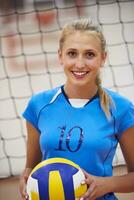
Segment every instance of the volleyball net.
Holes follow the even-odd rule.
[[[64,83],[65,82],[65,78],[62,67],[58,64],[57,53],[60,31],[65,23],[78,18],[91,18],[95,23],[100,25],[107,41],[107,48],[109,56],[103,69],[102,78],[104,86],[113,90],[126,97],[134,103],[134,35],[134,14],[133,10],[134,6],[134,1],[130,0],[76,0],[51,0],[47,1],[35,0],[29,0],[25,1],[21,1],[21,5],[19,2],[0,10],[0,167],[1,165],[0,177],[7,177],[20,174],[24,168],[26,153],[26,132],[25,123],[21,116],[27,104],[30,97],[35,93],[55,87]],[[124,160],[119,147],[118,146],[113,165],[117,165],[124,164]]]

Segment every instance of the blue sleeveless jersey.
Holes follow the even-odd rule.
[[[115,153],[117,145],[124,131],[130,127],[134,125],[134,107],[132,103],[128,100],[116,93],[109,90],[105,90],[111,97],[115,104],[116,109],[111,109],[111,117],[109,121],[105,115],[100,106],[99,98],[97,95],[83,107],[78,108],[72,107],[60,86],[54,89],[37,94],[32,97],[28,105],[23,114],[24,118],[32,124],[38,131],[40,135],[40,145],[42,153],[42,160],[54,157],[61,157],[69,159],[78,164],[78,165],[89,173],[93,175],[105,177],[106,176],[112,176],[112,163]],[[113,200],[117,199],[112,192],[104,196],[97,199],[98,200]]]

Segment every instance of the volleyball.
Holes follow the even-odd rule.
[[[85,184],[81,184],[81,183],[85,178],[84,174],[80,167],[78,165],[71,161],[67,159],[61,158],[50,158],[38,164],[32,171],[28,179],[27,184],[27,192],[29,196],[29,200],[74,200],[78,198],[85,193],[87,189],[87,185]]]

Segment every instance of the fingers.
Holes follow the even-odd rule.
[[[93,176],[91,176],[91,175],[87,173],[83,168],[82,170],[84,174],[86,179]]]
[[[96,183],[93,181],[90,186],[87,192],[87,194],[86,194],[89,199],[92,198],[94,199],[94,198],[96,191]],[[90,197],[91,198],[89,198],[89,197]]]
[[[94,176],[88,173],[84,170],[82,169],[83,172],[85,176],[85,180],[83,181],[85,185],[86,184],[89,186],[94,180]]]
[[[29,199],[28,195],[26,191],[26,182],[24,178],[23,177],[20,181],[20,183],[19,187],[20,193],[22,200],[28,200]]]
[[[29,198],[28,193],[27,195],[26,187],[29,175],[31,173],[32,169],[33,168],[25,168],[25,169],[20,178],[19,187],[20,195],[22,200],[28,200]]]
[[[87,191],[80,199],[81,200],[94,200],[95,199],[96,189],[96,185],[95,181],[92,181],[90,185],[89,186],[88,190]],[[84,180],[82,183],[84,184]]]
[[[28,193],[27,195],[26,191],[24,191],[20,193],[21,197],[22,200],[28,200],[29,198]]]
[[[24,190],[22,192],[22,196],[24,200],[28,200],[29,198],[29,197],[26,191],[26,188],[24,188]]]
[[[29,199],[28,195],[21,195],[21,199],[24,200],[28,200]]]
[[[24,200],[28,200],[29,198],[28,194],[27,194],[25,186],[24,187],[24,188],[21,193],[22,199]]]
[[[27,193],[25,192],[27,191],[23,191],[21,192],[20,193],[21,199],[24,200],[28,200],[29,198]]]

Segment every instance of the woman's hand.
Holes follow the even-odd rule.
[[[108,189],[107,183],[106,179],[108,178],[94,176],[89,174],[83,170],[83,171],[85,175],[85,180],[81,183],[84,184],[86,183],[88,185],[88,189],[86,193],[79,199],[81,200],[94,200],[99,197],[100,197],[109,192]]]
[[[29,198],[27,193],[26,190],[26,186],[29,175],[31,173],[32,169],[30,168],[26,168],[20,178],[19,187],[20,193],[22,200],[28,200],[28,198]]]

